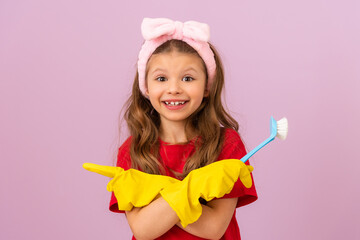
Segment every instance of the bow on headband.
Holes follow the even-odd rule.
[[[188,21],[183,23],[178,21],[174,21],[166,18],[155,18],[157,19],[144,18],[142,24],[141,28],[142,34],[145,40],[150,40],[154,39],[163,35],[173,35],[174,39],[182,40],[184,36],[185,37],[192,39],[196,41],[208,42],[210,38],[210,29],[208,25],[204,23],[200,23],[195,21]]]

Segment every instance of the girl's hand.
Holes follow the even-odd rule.
[[[166,176],[143,173],[143,172],[133,169],[125,170],[119,167],[105,166],[90,163],[86,163],[82,165],[87,170],[109,177],[114,178],[107,184],[107,190],[114,193],[115,197],[117,198],[119,210],[130,211],[134,207],[144,207],[158,197],[160,191],[167,186],[179,181],[179,180]]]
[[[254,167],[246,165],[241,161],[237,159],[228,159],[215,162],[204,167],[191,171],[183,181],[169,185],[159,192],[166,202],[167,201],[171,207],[177,214],[183,227],[198,220],[202,213],[202,208],[199,199],[201,197],[207,201],[210,201],[215,198],[220,198],[231,191],[236,181],[240,178],[245,187],[250,188],[252,185],[252,181],[250,173]]]

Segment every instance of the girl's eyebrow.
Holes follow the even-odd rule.
[[[158,71],[163,72],[167,72],[166,69],[159,68],[155,68],[153,71],[151,68],[149,72],[153,73]]]
[[[188,71],[192,71],[197,72],[197,70],[195,68],[191,67],[187,68],[183,71],[185,72]]]
[[[162,72],[167,73],[167,69],[165,69],[157,67],[158,68],[153,69],[149,69],[148,73],[154,74],[154,73],[158,72]],[[190,67],[184,69],[182,72],[185,72],[192,71],[197,73],[198,72],[195,67],[190,66]]]

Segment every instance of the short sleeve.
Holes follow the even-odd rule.
[[[122,145],[119,149],[118,152],[117,158],[117,162],[116,166],[119,167],[124,168],[122,169],[127,170],[130,168],[131,164],[130,151],[131,137],[129,137]],[[117,200],[113,192],[111,193],[111,197],[109,205],[109,210],[113,212],[122,213],[124,213],[124,211],[119,210],[118,207]]]
[[[231,159],[239,159],[239,162],[242,157],[246,155],[245,147],[239,135],[235,130],[231,129],[225,129],[225,137],[222,151],[219,155],[218,160]],[[237,197],[238,199],[237,208],[251,203],[258,199],[257,194],[252,173],[251,177],[253,181],[253,184],[251,188],[246,188],[239,179],[235,184],[231,192],[223,197],[221,198],[233,198]],[[249,160],[244,164],[249,165]]]

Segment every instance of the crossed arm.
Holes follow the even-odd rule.
[[[127,220],[134,235],[138,240],[143,240],[154,239],[164,234],[168,231],[175,225],[181,228],[185,231],[196,236],[209,239],[220,239],[225,232],[234,213],[237,202],[237,198],[219,199],[212,200],[205,205],[202,205],[202,215],[197,221],[189,225],[184,229],[179,222],[179,219],[175,212],[163,198],[159,197],[148,205],[141,208],[134,208],[130,211],[126,211]]]
[[[252,187],[252,181],[250,172],[252,169],[240,161],[235,159],[228,159],[213,163],[193,171],[182,181],[174,180],[173,178],[160,175],[153,175],[144,173],[134,169],[130,169],[125,171],[119,167],[111,167],[87,163],[83,165],[85,169],[113,178],[108,184],[107,190],[114,192],[115,196],[120,196],[119,209],[133,209],[127,212],[127,217],[130,227],[137,238],[142,240],[147,239],[153,239],[161,236],[175,225],[196,236],[209,239],[218,239],[223,235],[227,228],[236,206],[237,198],[211,200],[213,196],[222,197],[234,184],[239,177],[246,188]],[[201,206],[198,197],[200,196],[209,201],[206,205]],[[180,227],[178,215],[182,218]],[[141,191],[145,198],[139,197]],[[159,192],[167,199],[160,197]],[[140,179],[144,184],[139,185]],[[121,198],[127,194],[128,198]],[[136,205],[140,208],[131,208]],[[190,188],[196,191],[189,191]]]

